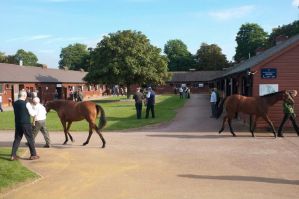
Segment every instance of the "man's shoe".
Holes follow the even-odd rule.
[[[279,134],[276,136],[280,137],[284,137],[284,135],[283,134]]]
[[[44,148],[50,148],[51,146],[47,144],[42,147]]]
[[[29,160],[35,160],[41,158],[37,155],[33,156],[30,156]]]
[[[13,161],[17,160],[21,157],[17,156],[11,156],[10,160]]]

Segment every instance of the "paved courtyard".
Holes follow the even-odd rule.
[[[11,198],[19,199],[28,198],[32,199],[63,198],[77,199],[82,198],[121,199],[180,199],[184,198],[191,199],[207,198],[238,199],[267,198],[271,199],[298,198],[299,194],[299,137],[294,133],[288,133],[285,138],[273,138],[272,133],[266,132],[256,133],[257,138],[252,138],[250,132],[243,132],[244,128],[241,123],[234,124],[238,137],[232,137],[227,128],[220,136],[217,132],[222,121],[209,118],[210,114],[208,95],[194,95],[178,113],[177,116],[171,123],[154,126],[127,132],[104,132],[107,144],[105,149],[98,148],[101,143],[99,138],[95,133],[92,137],[90,144],[86,146],[80,146],[86,139],[88,132],[72,133],[76,143],[61,145],[64,140],[63,132],[51,132],[53,147],[49,149],[40,148],[44,143],[40,133],[37,138],[38,152],[42,159],[35,161],[22,160],[22,163],[42,176],[39,180],[11,191],[2,197]],[[13,139],[13,132],[0,132],[0,146],[10,146]]]

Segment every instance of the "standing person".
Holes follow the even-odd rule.
[[[3,112],[2,105],[2,101],[3,103],[2,99],[2,95],[0,95],[0,111]]]
[[[139,87],[138,89],[137,87],[136,92],[133,96],[133,98],[135,101],[135,106],[137,115],[137,119],[141,119],[142,109],[142,104],[144,96]]]
[[[33,116],[36,114],[32,107],[30,103],[25,101],[27,97],[27,94],[25,90],[21,90],[19,93],[19,99],[13,104],[15,119],[15,136],[12,148],[11,159],[12,161],[18,159],[18,157],[16,154],[22,138],[24,134],[27,140],[30,151],[31,156],[30,156],[29,160],[32,160],[39,159],[39,157],[36,153],[35,145],[34,144],[34,140],[32,132],[32,128],[30,120],[30,115]]]
[[[282,130],[285,123],[288,119],[290,119],[297,134],[299,137],[299,128],[296,122],[296,115],[294,109],[294,103],[289,101],[283,101],[283,108],[284,116],[282,121],[279,127],[278,132],[278,137],[284,137]],[[292,92],[290,92],[291,97],[293,98],[297,95],[297,91],[295,90]]]
[[[84,97],[82,92],[81,89],[79,89],[77,95],[77,101],[81,101],[79,102],[83,101]]]
[[[210,101],[212,114],[210,117],[212,118],[216,118],[216,108],[217,96],[215,91],[213,87],[213,89],[211,91]]]
[[[181,99],[183,99],[183,88],[181,86],[179,89],[179,94]]]
[[[154,108],[155,102],[155,93],[150,86],[149,88],[148,86],[148,93],[146,95],[147,106],[146,111],[146,118],[150,117],[149,116],[149,112],[151,109],[152,118],[155,118],[155,112]]]
[[[41,131],[44,137],[46,143],[44,146],[44,148],[50,148],[51,146],[49,135],[48,131],[46,127],[46,115],[47,113],[45,108],[41,103],[40,105],[40,100],[38,97],[34,97],[33,100],[34,105],[33,107],[34,111],[35,109],[36,115],[34,118],[34,122],[33,135],[34,139],[35,139],[39,131]]]

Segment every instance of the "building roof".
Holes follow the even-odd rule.
[[[0,63],[0,82],[17,82],[40,83],[84,83],[83,78],[87,73],[88,72],[76,71],[66,70],[52,69],[37,67],[27,66],[23,66],[12,64]]]
[[[171,72],[172,74],[172,78],[167,82],[197,82],[201,81],[203,82],[210,81],[220,76],[225,72],[223,71],[185,71],[180,71],[178,72]]]
[[[233,74],[245,71],[259,64],[269,58],[273,56],[287,48],[292,45],[298,42],[299,42],[299,34],[296,35],[276,45],[253,57],[252,57],[244,62],[237,65],[233,67],[229,68],[220,76],[218,76],[218,78],[227,76]]]

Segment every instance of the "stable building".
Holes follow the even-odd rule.
[[[299,34],[288,39],[286,36],[279,36],[276,40],[276,45],[266,50],[257,52],[257,55],[227,70],[220,76],[214,79],[214,84],[222,91],[224,96],[227,96],[233,94],[239,94],[249,96],[261,96],[266,94],[283,90],[299,90]],[[281,121],[283,117],[282,102],[279,102],[270,108],[269,115],[275,127],[279,127]],[[296,103],[294,108],[298,116],[299,113],[299,95],[295,99]],[[257,122],[257,127],[268,127],[268,124],[261,119]]]
[[[47,101],[55,99],[71,99],[74,92],[80,89],[83,93],[84,97],[96,97],[101,96],[106,89],[106,87],[102,85],[91,85],[86,83],[83,79],[87,73],[83,71],[60,70],[58,69],[50,69],[45,66],[41,67],[23,66],[12,64],[0,63],[0,95],[2,95],[3,102],[3,106],[11,106],[13,101],[17,100],[19,91],[23,89],[27,90],[29,92],[37,92],[38,96],[43,104]]]

